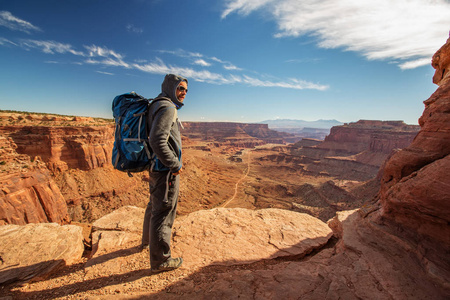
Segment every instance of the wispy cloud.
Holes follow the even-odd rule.
[[[118,66],[123,67],[128,69],[131,68],[130,64],[124,61],[124,56],[116,52],[105,47],[96,46],[95,44],[90,46],[84,46],[88,51],[87,55],[89,58],[85,62],[89,64],[96,64],[108,66]]]
[[[224,61],[216,57],[211,57],[209,58],[212,62],[213,61],[217,62],[221,64],[225,70],[242,71],[243,69],[236,66],[230,62],[228,61]]]
[[[54,41],[30,40],[32,39],[24,39],[20,41],[20,46],[26,49],[33,48],[38,49],[45,53],[49,54],[53,54],[57,53],[61,54],[68,53],[79,56],[84,56],[85,54],[80,51],[76,51],[70,44],[66,44]]]
[[[326,85],[317,84],[297,79],[289,79],[285,80],[279,79],[264,80],[256,77],[244,74],[222,74],[203,69],[200,70],[188,67],[166,64],[162,59],[157,58],[152,62],[145,60],[136,60],[133,62],[126,61],[125,56],[115,51],[108,48],[95,45],[84,46],[85,51],[78,51],[72,45],[53,41],[43,41],[27,39],[21,40],[18,45],[6,39],[0,38],[0,45],[7,44],[11,44],[23,48],[27,50],[36,49],[50,55],[61,54],[71,54],[83,59],[73,63],[81,65],[83,64],[96,65],[103,67],[121,67],[127,69],[133,69],[154,74],[158,74],[177,73],[199,82],[205,82],[218,85],[231,84],[244,84],[249,86],[264,87],[276,87],[301,90],[304,89],[313,89],[322,91],[330,88]],[[174,55],[195,58],[192,64],[205,68],[210,68],[213,62],[221,64],[226,71],[233,71],[233,73],[241,72],[244,70],[235,66],[230,62],[222,60],[216,57],[208,58],[199,53],[190,52],[179,49],[175,51],[158,51],[161,53],[168,53]],[[114,73],[103,71],[95,71],[101,74],[114,75]],[[47,60],[46,63],[60,63],[54,60]]]
[[[203,57],[203,55],[199,53],[186,51],[182,49],[178,49],[176,50],[158,50],[157,52],[165,54],[171,54],[179,57],[188,58],[199,58]]]
[[[30,23],[12,15],[10,12],[6,11],[0,11],[0,26],[3,26],[9,28],[10,30],[21,31],[29,34],[33,31],[37,32],[42,31],[39,27],[35,26]]]
[[[396,60],[400,69],[408,69],[430,64],[432,56],[447,38],[450,25],[450,2],[445,0],[367,0],[363,1],[341,0],[312,0],[308,1],[286,0],[229,0],[222,14],[223,19],[233,13],[237,13],[245,16],[258,10],[271,14],[278,25],[279,31],[274,37],[298,37],[304,35],[310,35],[316,37],[318,46],[324,48],[339,48],[360,53],[369,60]]]
[[[232,71],[232,70],[234,71],[238,71],[242,70],[242,69],[230,63],[225,63],[223,66],[224,69]]]
[[[216,57],[209,57],[197,52],[190,52],[180,49],[175,51],[165,50],[159,50],[158,52],[167,54],[171,54],[180,57],[187,58],[193,60],[191,64],[199,65],[205,67],[209,67],[217,63],[221,65],[225,70],[230,71],[242,71],[243,69],[236,66],[230,62],[222,60]]]
[[[88,51],[88,55],[91,57],[97,57],[95,56],[106,57],[112,57],[118,59],[123,59],[123,55],[116,53],[116,52],[105,47],[95,46],[97,45],[92,45],[90,46],[84,46]]]
[[[4,46],[9,45],[18,46],[17,44],[5,38],[0,37],[0,45],[6,45]]]
[[[218,65],[222,67],[225,74],[213,72],[209,70],[166,64],[161,58],[155,58],[153,62],[146,60],[135,60],[132,62],[127,62],[125,56],[109,48],[95,45],[85,45],[83,50],[79,51],[71,44],[48,40],[20,39],[18,44],[6,39],[0,37],[0,46],[13,45],[27,50],[36,49],[50,55],[63,54],[71,54],[83,59],[72,63],[78,64],[86,64],[112,68],[117,67],[139,70],[144,72],[156,74],[178,73],[196,81],[220,85],[229,84],[245,84],[250,86],[265,87],[277,87],[293,89],[309,89],[324,90],[329,87],[325,85],[316,84],[301,80],[296,79],[282,80],[263,80],[256,77],[238,73],[244,70],[236,66],[232,63],[215,57],[209,57],[197,52],[190,52],[182,49],[172,50],[160,50],[159,53],[173,55],[179,57],[186,58],[183,63],[187,63],[204,68],[210,68],[214,65]],[[32,25],[28,22],[19,19],[13,16],[8,12],[0,12],[0,25],[8,27],[12,29],[28,32],[32,30],[39,31],[38,27]],[[133,25],[128,25],[126,29],[138,33],[142,32]],[[108,75],[114,75],[114,73],[103,71],[95,71],[98,73]],[[46,63],[59,63],[55,60],[47,60]]]
[[[226,18],[229,14],[234,12],[236,11],[241,14],[243,15],[247,15],[254,11],[271,3],[272,2],[277,2],[277,0],[228,0],[227,2],[226,8],[222,14],[222,18]]]
[[[318,84],[296,79],[281,80],[264,80],[246,75],[221,74],[204,70],[197,70],[189,68],[174,66],[165,64],[161,59],[157,59],[157,61],[143,65],[135,64],[132,66],[135,68],[145,72],[159,74],[175,73],[180,74],[196,81],[220,85],[231,84],[244,84],[256,87],[276,87],[301,90],[306,89],[313,89],[322,91],[329,88],[330,86]]]
[[[317,84],[293,78],[288,80],[280,81],[266,81],[244,75],[243,78],[243,82],[247,83],[248,85],[262,87],[279,87],[283,88],[303,90],[304,89],[314,89],[324,91],[322,90],[327,90],[330,86]]]
[[[108,75],[115,75],[113,73],[101,71],[95,71],[98,73]]]
[[[211,63],[206,62],[204,59],[198,59],[194,61],[194,64],[199,65],[205,67],[211,66]]]

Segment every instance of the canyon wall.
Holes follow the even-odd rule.
[[[443,285],[449,287],[450,269],[450,198],[450,54],[450,38],[445,45],[433,56],[432,65],[436,70],[433,80],[440,87],[424,102],[425,110],[419,120],[421,128],[413,142],[407,147],[393,154],[387,162],[381,173],[381,186],[378,196],[381,209],[371,217],[376,223],[388,226],[394,234],[402,238],[403,242],[408,244],[414,249],[421,262],[430,275],[440,280]]]
[[[288,147],[290,155],[302,158],[305,162],[305,172],[312,175],[316,174],[327,174],[331,176],[352,180],[359,180],[363,181],[373,179],[376,175],[380,167],[394,149],[399,149],[407,147],[414,139],[421,127],[417,125],[408,125],[401,121],[360,120],[356,122],[332,127],[328,136],[322,142],[308,139],[304,141],[300,141]]]
[[[0,127],[0,135],[12,137],[17,146],[16,152],[34,157],[37,156],[47,163],[48,168],[52,171],[58,171],[62,172],[72,169],[89,170],[103,166],[111,161],[112,152],[114,128],[111,124],[110,126],[67,126],[63,127],[59,126],[54,127],[42,126],[4,126]]]
[[[339,126],[335,126],[331,128],[330,133],[321,144],[316,147],[323,149],[343,150],[349,153],[355,154],[365,151],[370,151],[388,154],[395,148],[403,148],[409,145],[417,134],[420,128],[418,125],[408,125],[401,121],[358,120],[358,122],[350,123]]]
[[[251,148],[268,143],[275,143],[282,144],[286,142],[283,138],[283,134],[269,129],[267,124],[251,124],[243,123],[221,122],[184,122],[183,124],[184,128],[182,134],[189,139],[193,139],[216,142],[222,145],[228,145],[238,147]]]
[[[64,198],[46,166],[39,158],[30,159],[29,155],[19,154],[16,152],[17,146],[12,139],[8,137],[0,136],[0,225],[9,224],[16,224],[23,225],[29,223],[51,222],[62,223],[69,221],[67,206]]]
[[[1,112],[0,116],[1,158],[0,167],[1,171],[0,196],[0,224],[20,224],[46,222],[68,223],[73,218],[86,221],[98,218],[110,211],[106,208],[114,209],[126,203],[145,205],[148,195],[144,191],[146,184],[139,178],[130,179],[123,173],[112,169],[110,162],[113,144],[114,125],[111,120],[21,113],[12,113]],[[105,202],[105,209],[100,209],[95,203],[100,201]]]

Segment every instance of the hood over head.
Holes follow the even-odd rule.
[[[176,90],[178,86],[183,80],[187,83],[185,84],[189,83],[187,79],[181,76],[173,74],[167,74],[165,77],[163,82],[161,86],[161,92],[158,96],[158,98],[160,97],[164,97],[168,98],[176,105],[177,109],[180,109],[184,104],[177,99],[176,94]]]

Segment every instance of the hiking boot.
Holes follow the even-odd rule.
[[[178,268],[182,265],[183,261],[184,260],[180,257],[178,258],[170,258],[166,261],[160,265],[156,268],[152,268],[151,270],[153,274],[173,270]]]

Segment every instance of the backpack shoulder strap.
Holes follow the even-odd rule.
[[[163,97],[158,97],[160,98],[149,99],[150,102],[149,107],[149,109],[151,105],[156,102],[161,101],[169,101],[171,104],[172,102],[169,98]],[[175,123],[178,117],[177,114],[177,110],[175,110],[175,113],[173,119],[173,123]]]

